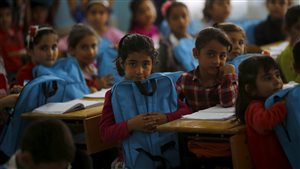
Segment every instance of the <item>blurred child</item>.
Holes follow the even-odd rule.
[[[159,33],[158,29],[154,24],[154,23],[156,19],[156,11],[153,2],[150,0],[132,0],[130,4],[130,8],[132,16],[131,18],[131,22],[129,30],[130,33],[137,33],[148,36],[149,37],[153,39],[156,48],[158,48],[159,40]]]
[[[191,110],[182,102],[178,100],[179,105],[177,111],[165,114],[157,112],[151,112],[138,115],[127,121],[116,123],[116,119],[113,111],[112,100],[112,91],[110,90],[106,93],[104,106],[100,123],[100,132],[102,137],[104,141],[109,142],[116,142],[123,141],[127,138],[130,137],[133,132],[137,131],[150,132],[155,130],[156,126],[179,118],[183,115],[191,113]],[[151,74],[154,63],[155,65],[157,52],[155,50],[153,42],[149,37],[143,35],[135,34],[129,34],[124,36],[121,40],[119,44],[117,65],[119,74],[124,76],[125,80],[140,81],[144,80]],[[121,151],[119,157],[112,163],[112,168],[125,168],[123,153]],[[123,112],[126,113],[131,113],[129,112]]]
[[[276,59],[276,60],[280,67],[287,82],[292,81],[300,82],[300,78],[297,79],[297,74],[294,69],[293,66],[292,52],[292,48],[295,43],[300,37],[300,5],[294,5],[296,6],[291,6],[287,11],[285,15],[284,22],[284,28],[289,38],[289,44]]]
[[[112,42],[114,44],[112,45],[117,45],[119,41],[124,35],[124,33],[117,29],[108,25],[110,10],[109,2],[106,0],[92,0],[88,2],[86,10],[86,18],[87,22],[91,25],[100,36],[101,38],[105,38]]]
[[[286,34],[284,33],[283,26],[283,20],[286,12],[288,8],[291,4],[291,0],[266,0],[266,6],[269,12],[267,19],[264,21],[255,26],[254,33],[255,39],[255,43],[260,46],[262,45],[269,44],[273,42],[282,41],[286,39]]]
[[[43,1],[37,0],[30,0],[29,7],[28,9],[27,7],[27,24],[30,25],[52,25],[52,21],[51,8],[52,2]]]
[[[184,3],[180,2],[172,2],[168,8],[167,7],[165,16],[167,20],[171,33],[165,38],[161,38],[159,48],[159,58],[160,62],[158,63],[157,70],[162,72],[166,72],[166,71],[170,72],[183,70],[186,71],[185,66],[184,68],[182,64],[178,59],[177,61],[173,51],[173,50],[175,46],[179,45],[179,41],[182,39],[186,38],[195,39],[187,32],[187,28],[190,20],[189,12],[187,7]],[[191,51],[193,47],[190,47],[189,51]],[[186,55],[183,57],[187,57]]]
[[[8,80],[10,84],[14,82],[16,74],[20,68],[23,64],[21,58],[21,56],[25,54],[25,52],[23,42],[23,36],[21,28],[14,27],[12,24],[13,23],[12,18],[12,13],[10,5],[5,1],[1,1],[0,4],[0,56],[3,58],[6,71]]]
[[[199,66],[195,69],[189,72],[184,73],[177,81],[176,88],[177,88],[178,96],[181,100],[185,100],[188,105],[194,112],[203,109],[208,108],[220,104],[224,107],[229,107],[234,105],[236,99],[237,93],[237,76],[235,72],[234,66],[229,64],[225,64],[228,54],[231,50],[231,41],[224,32],[216,28],[210,27],[200,31],[196,39],[195,47],[193,49],[193,55],[197,58],[199,62]]]
[[[205,5],[203,9],[203,24],[202,29],[215,24],[215,23],[219,23],[223,22],[229,17],[231,10],[231,5],[230,0],[206,0],[205,3]],[[200,28],[199,30],[201,30]]]
[[[246,35],[243,29],[239,26],[235,24],[231,23],[226,23],[226,22],[224,23],[219,23],[214,26],[215,27],[220,29],[225,32],[230,39],[232,43],[232,48],[228,55],[227,61],[233,60],[236,57],[240,55],[244,54],[245,50],[245,43]]]
[[[19,168],[28,169],[49,168],[56,169],[66,169],[71,167],[70,164],[73,160],[75,155],[75,147],[71,133],[68,127],[62,122],[58,120],[52,119],[42,119],[34,122],[26,128],[23,136],[21,141],[20,150],[15,153],[7,164],[7,169],[15,169]]]
[[[96,32],[90,27],[86,25],[80,24],[78,24],[74,26],[69,34],[68,39],[68,49],[70,54],[76,58],[79,65],[83,73],[86,80],[88,86],[92,92],[94,92],[102,88],[105,88],[110,87],[111,82],[113,79],[110,75],[99,78],[97,76],[96,60],[96,56],[98,40],[98,36]]]
[[[279,68],[274,59],[268,56],[254,56],[242,62],[239,67],[239,72],[238,81],[239,85],[238,94],[236,105],[236,116],[241,123],[245,124],[249,150],[252,160],[253,167],[257,169],[263,169],[270,168],[279,169],[286,168],[284,169],[292,168],[281,146],[273,129],[278,124],[284,121],[287,111],[284,101],[279,101],[266,110],[264,103],[266,99],[277,91],[281,90],[283,86],[283,82],[281,78]]]
[[[56,62],[58,55],[58,50],[57,46],[58,40],[58,36],[54,30],[51,27],[34,25],[35,26],[30,26],[28,33],[26,37],[26,47],[28,56],[30,56],[30,62],[25,65],[19,70],[17,75],[16,78],[16,84],[19,85],[23,86],[29,81],[33,79],[33,76],[32,71],[34,66],[40,64],[41,64],[45,66],[52,66]]]

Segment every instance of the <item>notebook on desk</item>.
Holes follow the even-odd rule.
[[[102,90],[89,94],[83,96],[86,98],[105,98],[105,95],[108,90],[110,90],[110,88],[108,89],[100,89]]]
[[[64,102],[52,103],[48,103],[37,108],[32,111],[35,112],[44,113],[57,114],[61,114],[75,111],[79,110],[96,106],[101,105],[102,105],[104,101],[97,101],[85,100],[77,99],[72,101]]]
[[[190,119],[207,120],[224,120],[229,119],[233,117],[235,113],[235,109],[234,107],[230,107],[226,108],[219,106],[221,105],[216,105],[218,106],[211,107],[207,109],[201,110],[198,111],[191,114],[185,115],[182,117],[185,119]]]

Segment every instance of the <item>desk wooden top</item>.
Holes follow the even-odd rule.
[[[103,107],[103,105],[99,105],[101,106],[97,106],[72,112],[61,114],[57,114],[41,113],[31,112],[27,113],[23,113],[22,116],[24,118],[32,119],[37,118],[50,118],[61,119],[68,120],[66,119],[76,120],[80,120],[85,119],[90,117],[99,116],[101,115]]]
[[[244,126],[239,125],[239,124],[231,119],[231,120],[220,121],[216,121],[210,120],[211,121],[205,120],[197,120],[183,119],[179,119],[174,121],[158,126],[157,130],[159,131],[166,132],[174,132],[191,133],[212,134],[235,134],[239,132],[244,130]]]

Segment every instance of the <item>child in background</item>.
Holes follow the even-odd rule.
[[[300,74],[300,38],[296,43],[293,48],[293,66],[295,70],[296,73],[299,74]]]
[[[267,109],[263,106],[266,99],[277,91],[281,90],[283,86],[283,82],[281,78],[279,68],[274,59],[268,56],[254,56],[242,62],[239,67],[238,84],[239,82],[238,96],[236,104],[236,115],[238,120],[242,123],[246,125],[246,131],[248,142],[249,150],[252,160],[253,167],[257,169],[264,169],[269,168],[276,169],[291,168],[288,160],[281,146],[273,129],[276,125],[284,121],[287,111],[284,100],[277,102]]]
[[[105,38],[112,42],[113,45],[117,45],[119,41],[124,35],[125,34],[116,28],[109,26],[108,27],[108,22],[110,13],[110,9],[109,2],[106,0],[92,0],[87,4],[86,13],[86,20],[95,30],[100,36],[101,38]]]
[[[288,8],[291,4],[291,0],[266,0],[266,6],[269,12],[269,14],[266,20],[262,22],[255,26],[254,32],[255,40],[256,45],[260,45],[259,46],[279,41],[282,41],[286,39],[286,36],[283,29],[283,20],[286,12]]]
[[[73,160],[75,155],[75,147],[71,133],[68,127],[62,122],[58,120],[52,119],[37,120],[27,127],[25,131],[21,141],[20,150],[15,153],[11,158],[7,164],[6,169],[15,169],[19,168],[30,169],[46,168],[59,169],[66,169],[71,167],[70,164]]]
[[[199,66],[195,69],[189,72],[184,73],[177,81],[176,88],[177,88],[178,96],[181,100],[185,100],[188,105],[194,112],[200,110],[204,109],[220,104],[224,107],[229,107],[234,105],[236,99],[238,86],[237,81],[237,76],[235,72],[234,66],[229,64],[225,64],[228,54],[231,50],[231,41],[224,32],[216,28],[211,27],[200,31],[196,39],[195,48],[193,48],[193,55],[197,58],[199,62]]]
[[[1,1],[0,4],[0,55],[3,59],[7,75],[7,77],[9,84],[10,84],[14,83],[16,74],[20,68],[23,64],[21,58],[21,56],[25,55],[25,52],[23,42],[23,34],[21,28],[15,27],[11,24],[13,24],[12,17],[12,10],[8,2],[4,1]]]
[[[86,25],[80,24],[78,24],[74,26],[69,34],[68,39],[68,49],[70,54],[76,58],[79,65],[86,80],[88,88],[89,87],[92,93],[102,88],[106,88],[110,86],[110,82],[114,79],[110,76],[106,76],[99,78],[97,76],[96,60],[96,56],[98,40],[98,36],[96,32],[90,27]]]
[[[99,125],[102,138],[105,142],[117,142],[122,141],[129,137],[132,132],[139,131],[150,132],[155,130],[156,126],[179,118],[183,115],[191,113],[191,110],[182,102],[178,99],[178,107],[177,111],[170,113],[165,114],[157,112],[140,114],[127,121],[124,121],[120,123],[116,123],[116,122],[112,107],[112,93],[110,89],[106,94],[105,99],[101,120]],[[135,34],[128,34],[122,38],[119,44],[117,65],[119,74],[125,77],[125,80],[141,81],[147,78],[152,72],[153,66],[156,61],[156,57],[157,53],[155,50],[153,42],[149,37],[143,35]],[[119,157],[112,163],[112,168],[125,168],[124,159],[121,151]]]
[[[154,24],[154,23],[156,19],[156,11],[153,2],[150,0],[132,0],[130,4],[130,8],[132,15],[131,22],[129,30],[129,33],[137,33],[148,36],[148,37],[152,38],[154,42],[155,48],[158,48],[159,40],[159,33],[158,29]]]
[[[29,57],[30,55],[30,62],[25,65],[19,70],[17,75],[16,78],[16,84],[22,86],[23,86],[29,81],[33,79],[33,76],[32,71],[34,66],[40,64],[44,65],[45,66],[52,66],[56,62],[58,55],[58,50],[57,46],[58,40],[58,36],[54,30],[51,27],[34,25],[30,27],[28,33],[26,37],[26,43],[27,53]]]
[[[159,48],[159,61],[160,61],[157,66],[157,71],[165,72],[182,71],[186,71],[182,64],[177,60],[176,59],[173,52],[173,48],[179,44],[180,39],[186,38],[190,38],[193,39],[193,37],[187,32],[187,28],[190,20],[189,12],[187,7],[184,3],[180,2],[172,2],[168,8],[167,7],[165,16],[167,20],[171,33],[165,38],[161,38]],[[191,49],[189,50],[192,50],[192,46]]]
[[[48,1],[34,0],[30,0],[28,5],[30,5],[26,10],[27,17],[26,15],[27,23],[29,25],[52,25],[52,21],[51,8],[53,2]],[[26,26],[25,28],[27,28]]]
[[[292,48],[296,41],[300,39],[300,5],[294,5],[296,6],[291,6],[287,11],[285,15],[284,22],[284,28],[289,38],[289,44],[276,59],[276,60],[280,67],[287,82],[292,81],[300,82],[300,79],[293,67],[292,54]]]
[[[226,23],[226,22],[224,23],[218,23],[213,26],[217,28],[218,28],[225,32],[230,39],[232,44],[232,48],[228,55],[227,61],[231,61],[232,60],[238,56],[244,54],[245,52],[245,43],[246,35],[243,29],[239,26],[235,24],[231,23]]]

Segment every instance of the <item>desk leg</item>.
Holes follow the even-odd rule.
[[[84,128],[86,135],[86,142],[87,150],[88,154],[92,154],[95,153],[111,148],[115,145],[111,144],[108,144],[103,142],[101,139],[98,126],[98,122],[100,118],[100,116],[96,116],[94,117],[88,118],[84,120]]]
[[[252,169],[253,167],[251,163],[251,160],[250,155],[248,149],[247,142],[246,138],[245,133],[241,133],[235,135],[230,138],[230,142],[232,155],[233,168],[236,169]]]

